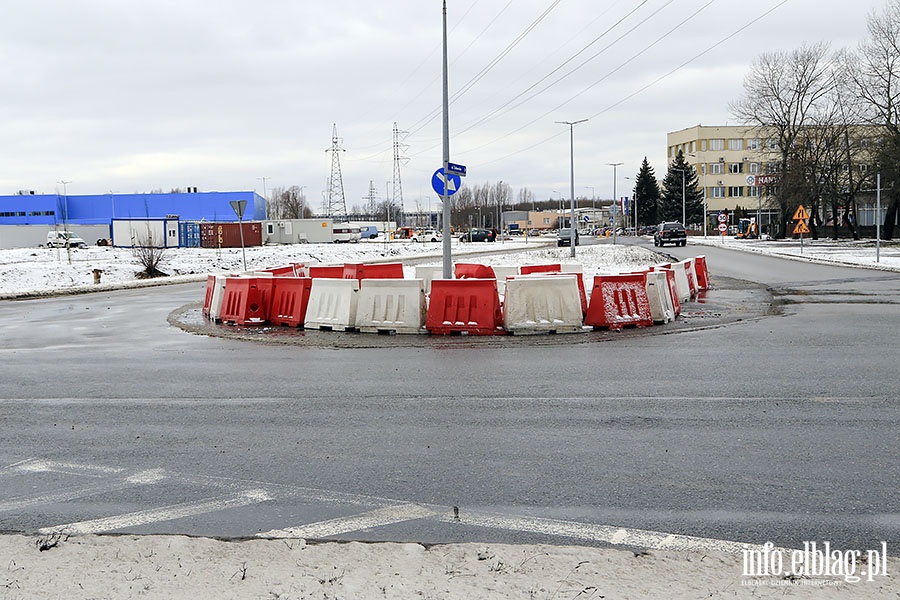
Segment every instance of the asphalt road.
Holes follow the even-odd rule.
[[[166,322],[171,312],[202,299],[202,284],[0,303],[0,531],[169,532],[223,536],[280,535],[369,540],[552,542],[590,544],[623,543],[621,531],[647,532],[789,546],[816,539],[846,548],[900,547],[900,461],[896,364],[900,274],[806,263],[690,246],[664,250],[676,257],[707,254],[714,286],[706,302],[742,315],[733,277],[760,283],[745,289],[756,300],[769,289],[775,307],[769,317],[753,311],[738,319],[694,320],[699,327],[609,334],[571,344],[562,336],[537,344],[468,340],[357,348],[258,343],[189,333]]]

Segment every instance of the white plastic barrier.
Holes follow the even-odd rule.
[[[685,265],[685,272],[687,277],[691,295],[695,296],[700,288],[696,272],[695,258],[688,258],[681,262]]]
[[[211,321],[216,322],[220,321],[222,303],[223,301],[226,281],[227,277],[223,275],[217,275],[215,278],[215,282],[210,304],[209,313],[209,317]]]
[[[566,273],[583,273],[583,265],[579,263],[573,264],[561,264],[561,272]]]
[[[574,333],[583,331],[583,315],[576,276],[555,275],[549,276],[536,274],[507,279],[503,313],[504,328],[509,332],[515,334],[559,333]]]
[[[425,265],[427,266],[415,266],[415,278],[418,279],[423,280],[426,293],[430,293],[431,289],[431,281],[434,279],[443,279],[443,266]],[[451,279],[452,277],[452,270],[451,268]]]
[[[671,267],[675,274],[676,289],[680,302],[688,302],[691,298],[691,289],[686,270],[685,265],[682,261],[678,263],[673,263]]]
[[[519,266],[491,266],[494,271],[498,286],[498,292],[501,296],[505,296],[505,287],[507,278],[519,276]]]
[[[647,293],[650,303],[652,319],[656,323],[667,323],[675,320],[675,311],[672,298],[665,271],[655,271],[646,273],[646,287]]]
[[[305,321],[304,328],[344,331],[355,328],[359,289],[359,279],[342,279],[314,278],[312,283]]]
[[[427,333],[424,327],[426,314],[425,287],[424,281],[419,279],[367,279],[359,292],[355,324],[356,328],[363,332],[372,333],[406,333],[410,334]]]

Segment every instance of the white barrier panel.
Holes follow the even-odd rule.
[[[684,263],[678,262],[680,263],[673,263],[671,267],[675,274],[676,289],[680,302],[686,302],[690,300],[691,296],[690,286]]]
[[[415,278],[423,281],[426,293],[430,293],[431,289],[431,281],[434,279],[443,279],[443,267],[441,266],[425,265],[427,266],[415,266]],[[451,279],[452,277],[452,270],[451,268]]]
[[[402,333],[407,334],[428,333],[424,327],[426,314],[425,287],[424,281],[419,279],[368,279],[360,290],[357,308],[355,325],[360,331],[370,333]]]
[[[646,289],[650,303],[652,319],[656,323],[667,323],[675,320],[675,312],[672,298],[665,271],[655,271],[646,273]]]
[[[511,277],[515,277],[519,275],[519,266],[492,266],[498,285],[498,292],[501,297],[506,295],[505,287],[507,278]]]
[[[695,296],[698,290],[700,289],[696,272],[695,258],[689,258],[682,261],[685,266],[685,270],[690,290],[692,296]]]
[[[566,273],[583,273],[583,265],[579,263],[574,264],[561,264],[561,272]]]
[[[214,322],[219,322],[221,314],[221,309],[224,296],[225,286],[227,277],[223,275],[217,275],[215,278],[215,283],[209,309],[209,319]]]
[[[537,274],[507,279],[503,313],[504,329],[514,334],[563,333],[583,332],[583,317],[579,291],[576,277],[563,275],[543,276]]]
[[[359,279],[341,279],[313,278],[304,326],[305,329],[316,329],[345,331],[355,328],[356,315],[359,291]]]

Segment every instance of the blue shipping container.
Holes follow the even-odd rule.
[[[200,224],[196,222],[180,222],[179,225],[180,229],[179,234],[180,245],[183,247],[199,248],[201,239],[200,230]]]

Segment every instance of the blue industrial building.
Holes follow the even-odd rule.
[[[246,221],[266,219],[266,204],[264,199],[253,191],[240,192],[147,193],[143,194],[116,194],[112,193],[93,195],[23,194],[0,196],[0,225],[87,225],[110,224],[113,219],[162,219],[175,215],[182,221],[227,222],[239,220],[229,202],[243,199],[247,204],[242,219]]]

